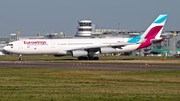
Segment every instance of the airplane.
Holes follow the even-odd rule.
[[[23,60],[22,55],[39,55],[37,54],[46,55],[50,54],[57,55],[70,55],[73,57],[78,57],[78,60],[99,60],[99,58],[98,57],[94,57],[95,54],[100,54],[117,53],[121,53],[128,52],[140,49],[151,45],[160,42],[165,41],[165,38],[161,37],[160,36],[162,32],[165,23],[168,15],[166,14],[160,14],[156,19],[148,28],[144,33],[136,37],[132,38],[99,38],[79,39],[33,39],[21,40],[8,43],[7,45],[3,47],[3,51],[4,50],[10,53],[17,54],[19,55],[19,60],[21,61]]]

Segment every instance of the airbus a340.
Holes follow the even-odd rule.
[[[140,49],[146,47],[150,46],[152,44],[164,41],[166,39],[160,37],[161,34],[166,20],[168,15],[164,14],[163,15],[159,15],[157,18],[149,27],[143,34],[134,38],[109,38],[81,39],[36,39],[32,40],[30,39],[11,42],[4,47],[3,49],[8,52],[16,54],[19,54],[20,56],[19,60],[23,60],[22,57],[23,54],[27,54],[32,55],[37,54],[47,54],[66,55],[70,55],[74,57],[78,57],[78,60],[99,60],[99,58],[93,56],[97,53],[101,54],[112,53],[119,53],[128,52]]]

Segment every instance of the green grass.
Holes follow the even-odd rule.
[[[177,101],[180,99],[180,71],[140,71],[140,75],[137,71],[130,71],[122,72],[117,75],[117,71],[103,71],[97,70],[93,72],[92,70],[74,70],[52,69],[48,69],[26,68],[10,68],[0,67],[0,101],[17,101],[21,100],[26,101],[70,101],[104,101],[104,100],[108,101],[127,100],[125,101],[136,100],[134,101],[144,100],[155,101],[153,100],[162,101],[170,101],[168,100]]]

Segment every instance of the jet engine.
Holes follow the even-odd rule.
[[[72,51],[71,54],[73,57],[79,57],[87,55],[89,53],[87,51],[79,50],[74,50],[76,51]]]
[[[100,47],[100,52],[101,54],[112,53],[116,52],[116,49],[115,48],[107,47],[102,47],[101,49]]]

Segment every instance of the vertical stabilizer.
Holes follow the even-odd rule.
[[[142,35],[141,38],[144,39],[151,38],[152,39],[156,39],[160,38],[160,36],[161,34],[165,23],[168,15],[166,14],[161,14],[163,15],[159,15],[156,19],[149,27]]]
[[[141,35],[137,37],[141,37],[140,38],[139,42],[142,42],[138,48],[136,49],[139,49],[150,46],[151,44],[155,42],[156,43],[166,40],[164,38],[160,38],[160,36],[161,34],[165,23],[168,15],[166,14],[161,14],[163,15],[159,15],[156,19],[149,27],[142,35]]]

